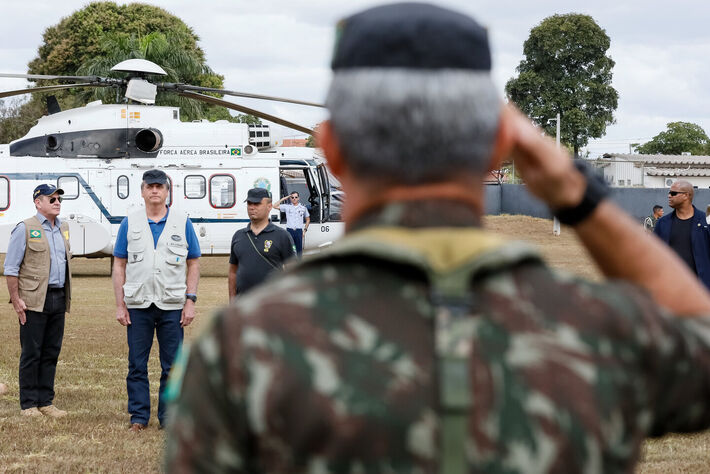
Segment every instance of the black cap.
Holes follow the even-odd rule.
[[[271,199],[271,193],[267,189],[261,188],[253,188],[248,191],[247,198],[245,202],[257,203],[261,203],[262,199],[266,198]]]
[[[333,70],[352,68],[366,68],[463,69],[486,71],[491,70],[491,58],[487,30],[469,16],[447,9],[423,3],[399,3],[371,8],[340,21],[337,27],[335,48],[331,66]]]
[[[157,169],[153,169],[146,171],[143,175],[142,180],[147,184],[159,184],[166,185],[168,181],[168,178],[165,172]]]
[[[64,191],[60,188],[58,188],[51,184],[40,184],[34,189],[33,194],[33,200],[42,195],[46,195],[48,196],[58,192],[59,196],[64,194]]]

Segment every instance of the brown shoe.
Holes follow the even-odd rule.
[[[138,423],[132,423],[129,429],[130,432],[137,433],[146,429],[146,425],[145,425]]]
[[[67,412],[63,410],[58,409],[53,405],[48,405],[50,406],[39,407],[39,412],[44,415],[53,418],[60,418],[66,416]]]
[[[22,417],[23,416],[33,417],[36,416],[41,416],[42,414],[38,409],[37,407],[32,407],[30,408],[21,410]]]

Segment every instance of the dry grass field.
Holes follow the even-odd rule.
[[[150,369],[153,417],[147,430],[137,435],[129,434],[125,382],[127,367],[126,330],[115,321],[113,297],[109,273],[109,259],[94,260],[76,259],[74,263],[75,288],[73,300],[74,310],[67,318],[64,342],[57,371],[55,404],[69,412],[69,416],[59,420],[22,418],[19,411],[17,369],[19,357],[18,324],[8,300],[5,282],[0,282],[0,381],[8,384],[10,392],[0,398],[0,472],[154,472],[160,469],[164,433],[158,430],[156,417],[159,367],[156,342],[151,355]],[[526,240],[538,246],[553,266],[591,278],[600,278],[597,271],[570,231],[564,228],[561,237],[551,236],[551,221],[517,216],[486,217],[486,226],[512,238]],[[710,432],[691,436],[672,436],[647,442],[644,449],[644,460],[637,473],[710,472]],[[196,321],[186,332],[186,340],[190,340],[214,309],[226,303],[227,257],[205,257],[201,261],[202,274],[199,291],[198,315]]]

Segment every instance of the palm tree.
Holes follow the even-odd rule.
[[[158,32],[154,32],[145,36],[141,36],[112,33],[105,34],[100,43],[101,53],[83,64],[76,73],[80,75],[94,75],[112,77],[122,77],[123,73],[117,73],[110,70],[115,64],[128,59],[145,59],[160,65],[168,75],[158,79],[165,82],[184,83],[219,88],[223,87],[223,76],[215,74],[205,63],[199,50],[188,50],[184,48],[185,42],[176,37]],[[159,92],[155,104],[180,107],[183,120],[192,120],[204,117],[207,104],[169,93]],[[112,88],[97,88],[84,93],[86,99],[100,99],[105,103],[115,103],[117,94]],[[229,118],[228,111],[224,108],[225,118]]]

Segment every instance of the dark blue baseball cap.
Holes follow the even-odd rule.
[[[147,184],[157,184],[166,185],[168,182],[168,178],[165,172],[157,169],[152,169],[147,171],[143,173],[142,181]]]
[[[271,194],[267,189],[261,188],[253,188],[248,191],[247,198],[244,202],[257,203],[261,203],[262,199],[266,198],[270,199],[272,198]]]
[[[36,187],[33,192],[33,200],[37,198],[42,195],[48,196],[57,193],[60,195],[64,195],[64,191],[60,188],[58,188],[51,184],[41,184]]]
[[[436,69],[463,69],[479,71],[491,71],[491,57],[487,30],[469,16],[455,11],[425,3],[398,3],[370,8],[340,21],[337,26],[335,47],[331,66],[334,71],[352,68],[381,68]]]

